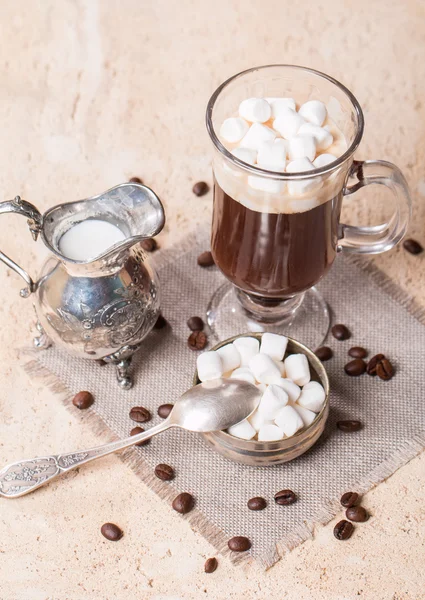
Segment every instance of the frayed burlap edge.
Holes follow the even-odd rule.
[[[269,569],[287,553],[309,539],[313,539],[317,525],[325,525],[341,511],[339,497],[328,501],[310,520],[303,523],[282,538],[270,552],[255,560],[265,569]],[[365,493],[389,477],[421,452],[425,446],[425,432],[422,432],[405,444],[363,478],[351,485],[358,493]],[[372,282],[389,295],[393,301],[406,310],[421,323],[425,325],[425,309],[372,262],[358,256],[348,255],[347,259],[367,274]],[[195,509],[184,517],[196,531],[205,537],[220,554],[228,556],[235,565],[253,561],[249,554],[238,555],[229,551],[227,544],[228,538],[225,533],[213,524],[201,513]],[[36,377],[56,395],[60,397],[65,406],[75,414],[72,408],[72,393],[61,380],[38,361],[38,351],[23,349],[21,353],[28,358],[23,367],[30,377]],[[142,480],[151,489],[169,504],[177,493],[157,479],[137,448],[129,448],[118,454],[121,460],[131,468]],[[201,243],[205,244],[205,250],[209,247],[208,232],[203,227],[188,235],[174,247],[160,251],[153,256],[153,262],[158,271],[163,266],[177,260],[196,245]],[[88,424],[96,435],[108,436],[111,442],[118,439],[101,417],[89,409],[86,413],[80,416],[82,421]]]

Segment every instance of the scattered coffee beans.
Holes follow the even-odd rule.
[[[149,239],[142,240],[140,243],[141,247],[147,252],[153,252],[158,249],[158,245],[155,239],[153,238],[147,238]]]
[[[169,415],[172,410],[174,405],[172,404],[163,404],[158,407],[158,411],[157,412],[158,414],[161,418],[166,419]]]
[[[173,479],[174,479],[175,475],[174,469],[170,466],[166,464],[159,464],[155,467],[154,471],[156,476],[160,479],[164,481],[169,481]]]
[[[203,181],[198,181],[200,182],[195,183],[192,189],[193,193],[197,196],[199,197],[204,195],[209,191],[209,187],[207,183]]]
[[[101,530],[102,535],[107,539],[111,541],[117,541],[122,538],[123,534],[123,531],[116,525],[112,523],[106,523],[102,525]]]
[[[191,349],[197,351],[202,350],[207,346],[208,340],[206,334],[202,331],[195,331],[188,337],[188,344]]]
[[[162,329],[167,326],[167,321],[163,316],[161,313],[158,317],[156,322],[154,326],[155,329]]]
[[[359,431],[362,427],[362,425],[360,421],[354,420],[345,420],[341,421],[337,421],[337,428],[344,432],[355,432]]]
[[[132,407],[129,414],[131,420],[142,423],[149,421],[151,418],[151,413],[146,408],[142,407]]]
[[[266,508],[267,504],[266,500],[262,497],[255,497],[248,500],[247,505],[250,510],[257,511],[262,510]]]
[[[281,505],[288,505],[292,504],[297,500],[297,496],[296,495],[292,490],[286,489],[276,493],[274,497],[276,504]]]
[[[346,540],[350,538],[354,530],[353,524],[346,520],[342,520],[336,524],[333,531],[335,537],[339,540]]]
[[[376,373],[379,378],[385,381],[386,381],[390,380],[393,376],[394,372],[393,367],[389,360],[385,358],[384,358],[376,364]]]
[[[359,494],[355,492],[347,492],[342,495],[342,496],[340,500],[342,506],[349,508],[354,506],[358,503],[359,499]]]
[[[172,508],[181,514],[185,514],[189,512],[193,509],[194,505],[194,499],[192,495],[188,493],[183,492],[174,499],[172,503]]]
[[[229,549],[235,552],[244,552],[250,549],[251,548],[251,544],[250,540],[246,537],[242,536],[235,536],[228,541],[228,545]]]
[[[212,573],[217,569],[218,563],[217,559],[214,557],[207,559],[205,563],[204,568],[205,573],[211,574]]]
[[[366,357],[368,353],[367,350],[362,347],[353,347],[348,351],[348,355],[354,358],[357,358],[362,359]]]
[[[193,316],[188,319],[187,324],[190,330],[193,331],[202,331],[204,328],[204,324],[203,320],[199,317],[197,316]]]
[[[365,508],[361,506],[353,506],[346,509],[346,518],[354,522],[365,522],[368,520],[369,516]]]
[[[132,436],[137,435],[145,431],[143,428],[136,426],[130,431],[130,435]],[[144,441],[135,444],[135,446],[141,447],[146,445],[150,443],[151,439],[149,439]]]
[[[138,177],[133,177],[131,178],[130,178],[129,182],[132,183],[143,184],[143,181]]]
[[[423,250],[423,248],[421,244],[415,240],[410,238],[411,239],[407,239],[403,242],[403,246],[405,250],[414,255],[420,254]]]
[[[376,370],[377,364],[386,357],[382,354],[377,354],[370,359],[367,365],[367,369],[366,370],[369,375],[374,376],[376,375]]]
[[[215,264],[212,255],[213,254],[209,251],[205,251],[198,256],[197,262],[199,266],[204,267],[209,267]]]
[[[350,332],[346,326],[342,324],[337,324],[332,327],[332,334],[337,340],[342,341],[349,339],[351,337],[351,333]]]
[[[331,348],[324,346],[319,348],[318,348],[315,353],[318,358],[323,362],[331,359],[333,355],[333,352]]]
[[[89,408],[94,402],[94,398],[92,394],[90,392],[86,391],[82,391],[78,393],[77,393],[73,399],[73,405],[79,409],[83,410]]]
[[[363,359],[357,358],[344,365],[344,369],[345,373],[350,376],[359,376],[366,372],[367,365]]]

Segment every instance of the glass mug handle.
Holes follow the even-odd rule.
[[[357,177],[358,182],[351,186],[346,186],[343,192],[344,196],[351,195],[363,187],[370,184],[379,184],[388,187],[394,195],[396,204],[395,210],[388,222],[373,226],[353,226],[340,223],[340,238],[338,242],[338,249],[348,253],[377,254],[390,250],[402,240],[407,230],[411,214],[411,201],[407,182],[399,168],[392,163],[380,160],[370,160],[366,161],[354,161],[350,173],[350,177]]]

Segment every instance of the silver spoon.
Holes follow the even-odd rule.
[[[0,496],[8,498],[16,498],[29,493],[55,478],[60,476],[81,465],[149,439],[155,435],[172,427],[177,427],[196,432],[207,432],[223,430],[247,418],[256,409],[262,394],[256,386],[244,381],[218,379],[199,384],[186,392],[178,399],[166,420],[142,433],[87,450],[25,460],[8,465],[0,471]]]

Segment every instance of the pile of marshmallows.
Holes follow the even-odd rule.
[[[239,107],[239,116],[225,119],[220,128],[220,135],[223,141],[232,145],[239,144],[230,151],[236,157],[242,161],[270,171],[293,173],[304,172],[323,167],[335,161],[337,157],[324,151],[332,145],[333,138],[328,125],[322,126],[327,118],[327,110],[323,101],[311,100],[301,105],[298,113],[294,98],[250,98],[242,101]],[[248,183],[252,188],[272,193],[282,191],[278,181],[255,176],[248,176]],[[290,195],[298,195],[312,190],[315,184],[315,180],[301,180],[287,184]]]
[[[290,354],[284,360],[288,339],[284,336],[264,332],[261,343],[254,337],[241,337],[215,351],[203,352],[197,359],[198,376],[201,382],[212,380],[222,377],[246,381],[256,385],[263,393],[257,409],[249,418],[229,428],[228,433],[235,437],[247,440],[258,439],[258,441],[276,441],[292,436],[301,429],[310,426],[325,402],[325,392],[321,384],[311,380],[308,358],[303,354]]]

